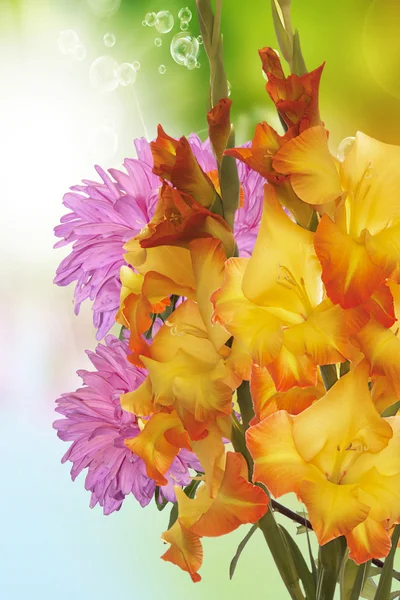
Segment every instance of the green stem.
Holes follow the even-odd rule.
[[[317,600],[333,600],[334,596],[339,574],[345,554],[346,548],[346,543],[344,537],[339,537],[320,547],[318,560],[319,566],[317,588]]]

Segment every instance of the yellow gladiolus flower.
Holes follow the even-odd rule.
[[[400,417],[381,418],[373,403],[368,386],[368,366],[364,361],[342,378],[319,400],[299,415],[293,416],[284,411],[276,412],[248,430],[247,443],[255,463],[254,480],[264,483],[276,497],[289,492],[295,492],[300,500],[306,505],[311,522],[321,545],[342,535],[346,537],[351,557],[357,564],[387,555],[390,548],[389,528],[400,520]]]

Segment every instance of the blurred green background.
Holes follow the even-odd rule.
[[[52,286],[55,268],[66,252],[52,250],[52,229],[64,212],[60,201],[67,188],[83,178],[95,178],[93,163],[118,167],[124,158],[133,154],[132,140],[136,136],[154,137],[159,121],[173,136],[197,132],[204,138],[208,71],[204,49],[199,49],[200,68],[189,71],[172,60],[168,46],[174,34],[179,32],[178,10],[187,5],[194,14],[188,32],[199,35],[193,0],[122,0],[114,15],[100,18],[94,9],[118,4],[118,0],[0,0],[0,101],[3,225],[0,243],[0,266],[6,283],[0,297],[0,324],[2,336],[0,392],[1,411],[0,440],[3,462],[1,506],[3,521],[0,543],[0,597],[9,600],[26,598],[105,600],[110,598],[221,599],[237,600],[255,595],[273,600],[287,597],[261,535],[254,536],[244,553],[232,583],[228,579],[228,564],[248,527],[220,539],[205,540],[205,557],[201,584],[193,585],[186,573],[158,559],[164,549],[159,537],[166,525],[166,515],[150,507],[142,511],[129,497],[120,513],[105,518],[98,507],[90,512],[82,478],[72,485],[67,467],[58,463],[66,448],[51,429],[55,397],[80,385],[75,370],[89,367],[83,350],[96,346],[89,305],[77,319],[72,313],[72,290]],[[332,146],[359,130],[390,143],[400,144],[400,35],[400,3],[396,0],[293,0],[293,24],[299,29],[305,59],[309,70],[326,61],[320,96],[321,115],[331,133]],[[222,25],[226,68],[232,91],[233,115],[239,143],[251,137],[256,123],[263,119],[278,123],[266,93],[256,50],[266,45],[276,46],[268,0],[224,0]],[[92,89],[89,79],[90,66],[97,57],[108,54],[119,63],[141,61],[135,84],[105,93]],[[147,11],[170,10],[176,21],[172,32],[162,35],[141,24]],[[58,39],[62,30],[75,30],[86,50],[82,61],[59,52]],[[106,49],[102,38],[106,33],[115,34],[115,46]],[[160,48],[153,43],[156,37],[163,38]],[[159,74],[159,65],[166,65],[166,74]]]

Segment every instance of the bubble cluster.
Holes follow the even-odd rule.
[[[117,61],[109,56],[99,56],[92,64],[89,71],[89,80],[93,88],[102,93],[108,92],[112,91],[118,87],[118,73],[119,67]]]
[[[133,84],[136,80],[137,73],[135,68],[133,64],[125,62],[119,65],[117,71],[117,80],[120,85],[124,86],[128,86]]]
[[[109,17],[116,13],[120,6],[122,0],[87,0],[87,3],[90,9],[96,16],[101,17]]]
[[[156,37],[158,38],[155,38],[154,42],[155,46],[160,47],[162,44],[162,39],[160,37]]]
[[[165,10],[158,12],[156,16],[155,27],[159,33],[165,34],[171,31],[174,25],[174,18],[170,11]]]
[[[196,37],[194,37],[184,32],[182,32],[175,35],[171,41],[170,48],[171,56],[177,64],[187,67],[189,62],[189,69],[195,68],[199,51],[199,43]],[[194,67],[193,64],[193,59],[194,61]]]
[[[152,27],[155,26],[156,20],[157,17],[155,12],[148,12],[145,16],[144,22],[146,26]]]
[[[106,47],[112,47],[114,46],[116,42],[116,38],[114,34],[109,32],[103,36],[103,42]]]
[[[355,137],[345,137],[340,143],[337,150],[337,159],[341,162],[343,162],[350,152],[355,141]]]
[[[181,8],[178,14],[178,16],[181,22],[185,22],[188,23],[190,22],[192,18],[192,14],[191,10],[187,7],[183,8]]]

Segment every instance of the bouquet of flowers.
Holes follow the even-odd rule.
[[[65,195],[64,204],[70,211],[56,228],[59,246],[72,243],[72,250],[58,268],[55,283],[65,286],[75,281],[75,313],[86,298],[92,300],[98,347],[88,354],[95,370],[79,372],[84,387],[60,397],[56,411],[63,417],[53,424],[62,440],[72,442],[62,461],[72,461],[72,479],[87,468],[85,487],[91,491],[90,506],[100,505],[106,515],[120,509],[126,496],[132,494],[143,507],[153,501],[159,510],[171,509],[162,538],[169,546],[162,558],[180,567],[197,583],[202,562],[202,538],[226,535],[244,524],[252,524],[230,565],[231,577],[245,545],[256,531],[261,530],[291,599],[332,600],[338,584],[342,600],[397,598],[400,592],[390,592],[393,579],[400,579],[392,565],[400,534],[400,346],[399,335],[400,306],[400,147],[390,146],[360,133],[343,141],[333,156],[328,143],[329,135],[320,116],[318,93],[323,65],[308,73],[290,18],[290,0],[272,0],[272,12],[281,54],[292,73],[285,75],[278,52],[268,47],[259,50],[268,93],[276,107],[283,129],[278,133],[266,122],[258,123],[252,142],[236,148],[222,54],[221,1],[197,0],[199,23],[210,67],[208,138],[204,143],[195,134],[175,140],[159,127],[156,141],[135,140],[137,157],[125,160],[125,171],[96,169],[103,182],[85,181]],[[299,523],[308,539],[315,534],[320,549],[315,557],[310,542],[306,558],[286,529],[275,520],[276,511]],[[308,511],[297,515],[275,499],[293,491]],[[119,338],[108,333],[115,320],[121,326]]]

